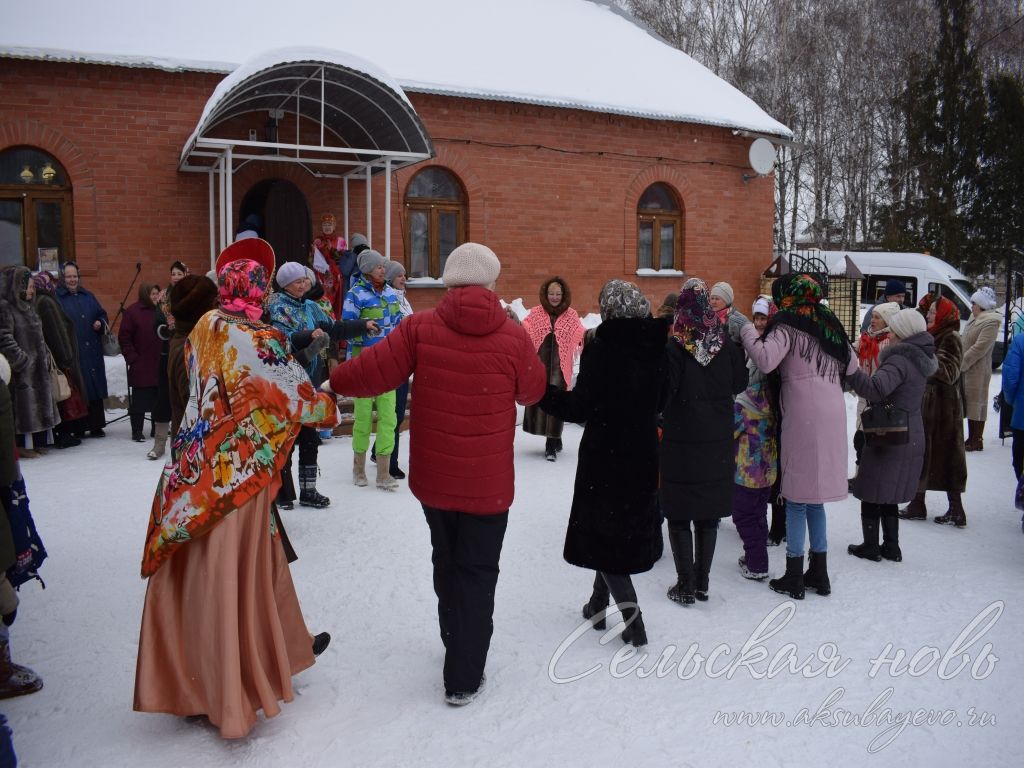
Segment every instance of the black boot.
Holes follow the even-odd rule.
[[[556,452],[560,452],[563,450],[563,446],[561,438],[553,438],[554,446]]]
[[[899,545],[899,518],[894,509],[892,514],[883,513],[881,520],[882,538],[882,544],[880,548],[880,555],[884,558],[891,561],[898,562],[902,562],[902,554]]]
[[[903,509],[898,512],[899,518],[910,520],[923,520],[927,518],[927,511],[925,503],[925,493],[921,492],[916,494],[913,500]]]
[[[805,592],[804,585],[803,556],[791,557],[787,555],[786,560],[786,571],[784,576],[778,579],[769,580],[769,586],[772,590],[798,600],[804,599]]]
[[[316,489],[316,482],[318,469],[317,465],[304,465],[300,464],[298,468],[300,484],[299,505],[304,506],[318,508],[327,508],[330,504],[330,499],[320,494]]]
[[[954,526],[958,528],[965,528],[967,524],[966,513],[963,507],[960,492],[947,491],[947,496],[949,507],[945,515],[935,518],[934,522],[941,524]]]
[[[786,538],[786,513],[784,503],[772,503],[772,512],[771,523],[768,536],[768,546],[779,546]]]
[[[547,438],[545,446],[545,458],[549,461],[553,462],[557,460],[557,451],[555,445],[555,438]]]
[[[131,428],[131,439],[135,442],[145,442],[146,439],[144,435],[145,413],[130,413],[129,416]]]
[[[813,589],[816,593],[822,596],[828,596],[831,591],[830,583],[827,571],[827,552],[809,552],[809,566],[807,571],[804,575],[804,586],[809,589]]]
[[[695,532],[695,569],[696,573],[695,598],[699,601],[708,601],[709,576],[715,550],[718,531],[717,527],[698,527]]]
[[[848,553],[857,557],[877,562],[881,560],[878,542],[879,528],[879,518],[873,515],[862,513],[861,517],[863,537],[864,541],[859,545],[848,545]]]
[[[694,569],[693,536],[688,523],[684,527],[669,525],[669,538],[677,575],[677,582],[668,591],[667,595],[670,600],[689,606],[695,602],[695,578]]]
[[[623,642],[638,647],[645,646],[648,642],[641,612],[638,606],[636,593],[630,576],[602,573],[601,575],[606,582],[610,592],[621,612],[626,626],[621,635]]]
[[[603,615],[598,619],[593,619],[594,616],[606,610],[609,604],[609,591],[608,586],[601,574],[598,571],[595,575],[592,595],[587,603],[583,606],[582,614],[585,619],[592,620],[593,627],[598,630],[602,630],[606,629],[606,619]]]
[[[315,636],[312,642],[312,649],[315,657],[321,655],[328,646],[330,642],[331,638],[330,634],[326,632],[321,632]]]

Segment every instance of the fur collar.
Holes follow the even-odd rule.
[[[893,344],[882,350],[879,356],[880,364],[885,362],[889,357],[897,355],[906,358],[927,380],[938,371],[938,364],[935,354],[933,341],[929,333],[925,332],[914,335],[898,343]]]

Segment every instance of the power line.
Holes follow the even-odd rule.
[[[990,42],[1003,34],[1024,20],[1024,15],[1021,15],[1015,20],[985,40],[977,46],[978,51]]]

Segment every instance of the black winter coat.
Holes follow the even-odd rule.
[[[550,387],[540,405],[543,410],[566,421],[586,424],[580,445],[574,493],[564,550],[564,559],[573,565],[614,574],[632,574],[648,571],[661,556],[663,548],[657,504],[658,465],[657,417],[663,402],[667,373],[664,345],[668,327],[664,319],[610,319],[599,325],[594,340],[584,347],[575,389],[567,392]]]
[[[667,343],[670,379],[668,401],[663,414],[663,434],[661,446],[661,507],[666,518],[673,521],[684,521],[717,519],[731,515],[735,475],[734,434],[734,396],[746,389],[748,374],[741,349],[729,340],[707,366],[702,366],[673,339]]]

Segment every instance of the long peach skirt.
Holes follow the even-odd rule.
[[[211,532],[180,548],[149,580],[142,620],[135,687],[134,710],[183,716],[206,715],[224,738],[242,738],[250,732],[261,708],[267,718],[280,713],[279,701],[293,700],[292,676],[314,664],[310,634],[306,628],[279,536],[271,535],[269,511],[272,495],[267,489],[221,521]]]

